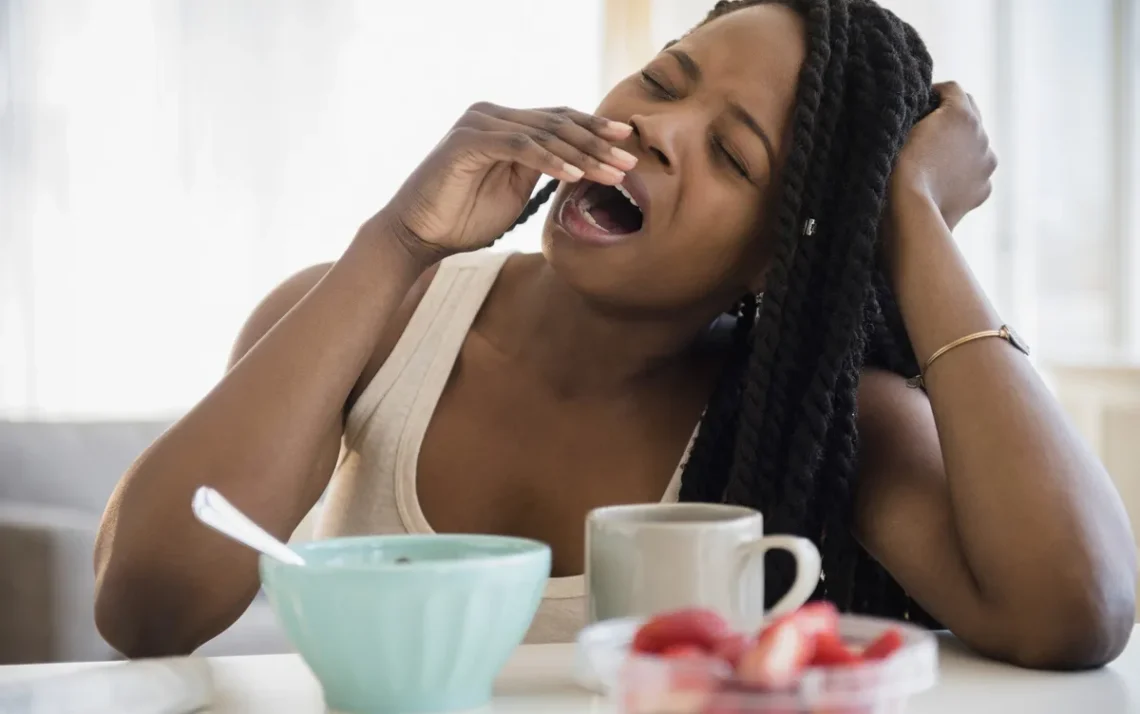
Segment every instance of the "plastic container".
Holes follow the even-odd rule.
[[[744,688],[734,680],[730,667],[717,659],[667,659],[629,654],[629,644],[639,622],[633,619],[600,623],[584,630],[579,640],[579,675],[585,685],[608,692],[620,714],[899,714],[905,711],[908,699],[934,685],[937,677],[937,643],[932,633],[905,623],[869,617],[845,615],[840,618],[840,634],[850,645],[863,646],[891,627],[898,628],[904,636],[904,646],[887,660],[842,667],[808,668],[795,688],[776,692]]]

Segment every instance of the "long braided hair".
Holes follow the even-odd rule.
[[[767,530],[812,538],[822,551],[823,577],[814,595],[849,611],[908,619],[931,626],[937,625],[853,538],[853,493],[857,475],[856,394],[861,370],[870,365],[910,376],[919,370],[895,301],[877,259],[880,216],[884,210],[891,171],[911,127],[938,102],[931,86],[932,60],[912,27],[870,0],[720,0],[701,24],[748,6],[778,2],[801,12],[807,29],[807,55],[800,74],[791,139],[776,210],[775,247],[762,301],[747,295],[739,304],[730,354],[707,408],[682,475],[681,500],[743,504],[764,512]],[[776,553],[765,563],[770,602],[789,588],[794,574],[792,560]],[[553,192],[557,182],[550,182],[531,199],[515,226],[528,219]]]

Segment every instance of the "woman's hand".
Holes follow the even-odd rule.
[[[637,159],[610,143],[630,136],[631,126],[565,108],[524,110],[505,108],[484,102],[473,105],[405,182],[390,203],[373,218],[392,231],[416,257],[429,264],[448,255],[486,247],[512,224],[524,207],[542,173],[570,183],[584,178],[611,185],[618,184]]]
[[[972,98],[956,82],[937,84],[934,88],[942,98],[938,108],[915,125],[900,155],[891,180],[891,201],[906,200],[907,196],[919,196],[930,200],[937,208],[951,231],[964,216],[987,200],[992,190],[991,177],[997,166],[997,158],[992,150],[977,107]]]

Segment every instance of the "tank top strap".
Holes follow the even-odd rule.
[[[415,403],[434,406],[446,383],[466,335],[510,253],[506,252],[480,251],[452,256],[442,261],[428,288],[392,352],[354,404],[346,420],[345,445],[351,448],[360,437],[365,427],[393,389],[412,390],[416,393]],[[435,393],[430,397],[418,393],[425,389]]]

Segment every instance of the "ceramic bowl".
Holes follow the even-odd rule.
[[[262,556],[260,563],[261,580],[272,607],[288,637],[322,685],[328,708],[355,714],[382,714],[455,711],[480,707],[489,702],[494,679],[524,637],[540,603],[551,568],[550,548],[540,542],[518,538],[483,535],[444,535],[440,534],[339,538],[292,546],[306,560],[305,565],[289,565]]]

